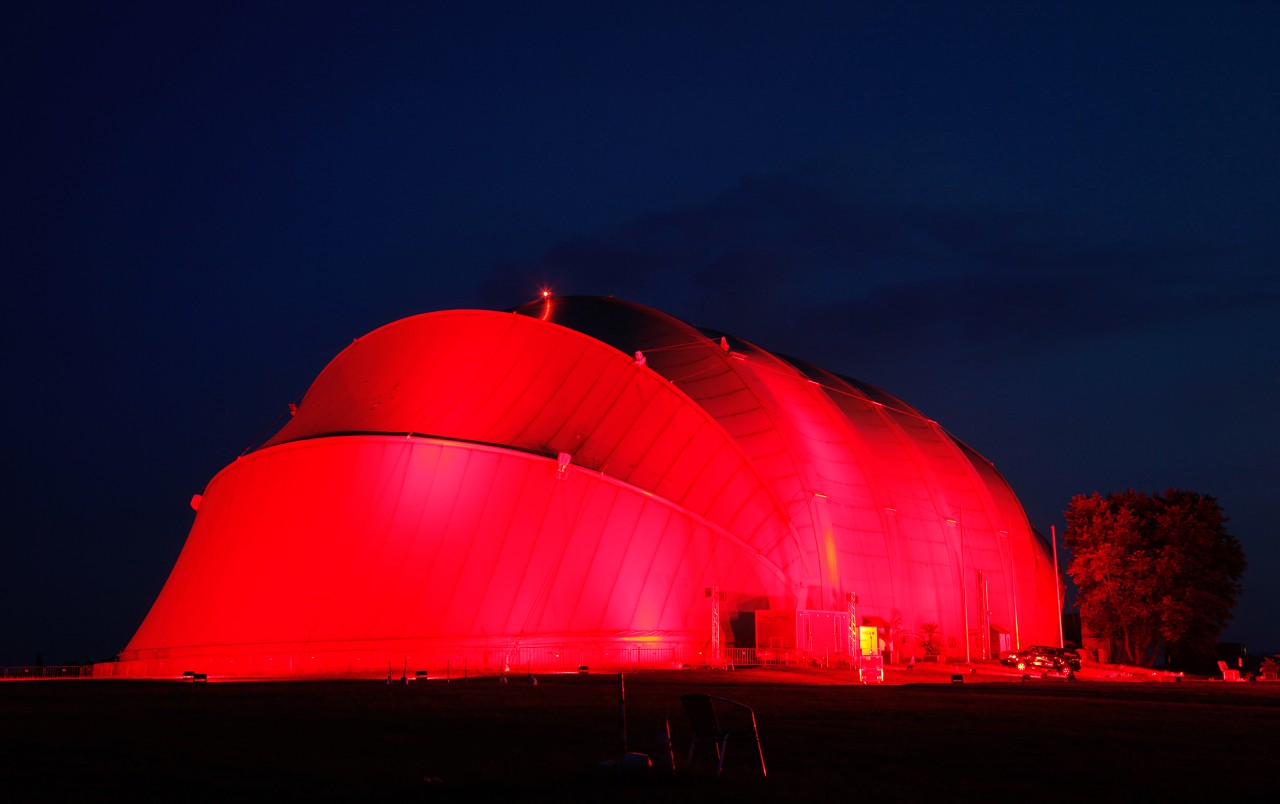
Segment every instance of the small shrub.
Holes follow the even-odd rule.
[[[925,636],[922,645],[927,656],[935,656],[939,654],[941,649],[941,637],[938,633],[939,627],[937,623],[930,622],[921,625],[920,630]]]

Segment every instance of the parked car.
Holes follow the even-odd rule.
[[[1081,666],[1080,657],[1077,651],[1070,648],[1066,649],[1048,646],[1031,646],[1020,650],[1003,653],[1000,657],[1000,663],[1022,670],[1029,668],[1038,668],[1056,671],[1078,671]]]

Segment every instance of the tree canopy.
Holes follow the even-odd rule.
[[[1171,488],[1160,495],[1134,492],[1074,496],[1065,513],[1067,528],[1064,539],[1073,556],[1068,571],[1077,586],[1082,623],[1086,630],[1112,643],[1117,655],[1130,663],[1150,666],[1163,652],[1170,661],[1187,662],[1211,658],[1221,630],[1227,625],[1240,593],[1246,562],[1240,543],[1226,529],[1227,518],[1215,497]]]

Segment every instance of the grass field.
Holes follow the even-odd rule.
[[[668,719],[678,762],[689,746],[690,728],[678,699],[685,692],[706,692],[745,702],[755,710],[769,776],[762,780],[752,745],[730,742],[725,776],[717,780],[698,773],[627,775],[600,766],[623,753],[617,674],[540,676],[536,687],[520,676],[503,686],[492,678],[387,685],[376,681],[207,683],[71,680],[0,682],[0,800],[140,800],[592,800],[675,801],[719,798],[761,801],[893,800],[1142,801],[1273,800],[1280,791],[1280,683],[1124,683],[975,676],[953,685],[948,674],[896,671],[884,686],[849,684],[847,674],[794,670],[704,671],[632,673],[625,676],[629,749],[658,756],[664,718]]]

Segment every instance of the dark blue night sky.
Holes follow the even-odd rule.
[[[1074,493],[1187,488],[1217,496],[1249,558],[1245,595],[1225,639],[1248,642],[1252,653],[1280,651],[1280,559],[1276,507],[1280,499],[1280,5],[1265,2],[1113,4],[784,3],[468,4],[418,3],[70,4],[47,1],[4,13],[4,132],[5,522],[0,558],[0,664],[108,659],[126,644],[164,582],[194,518],[187,501],[252,442],[352,338],[405,315],[455,307],[507,308],[532,298],[544,283],[559,293],[625,297],[888,388],[996,462],[1046,535]]]

